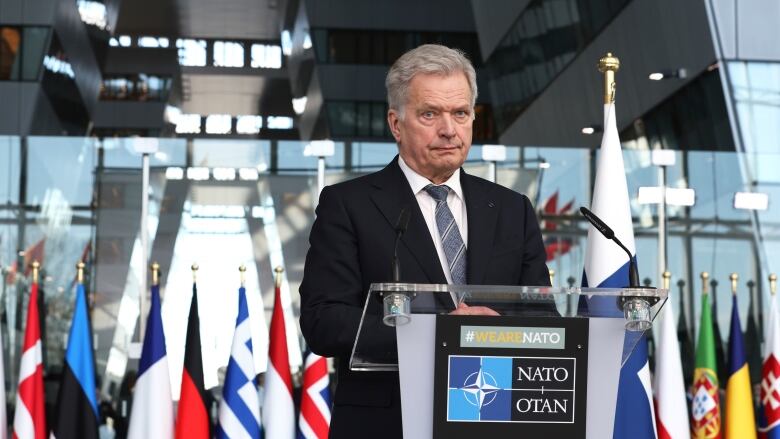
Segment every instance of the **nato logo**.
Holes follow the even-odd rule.
[[[456,421],[477,422],[484,421],[512,421],[512,374],[513,360],[509,357],[449,356],[449,368],[447,421]]]

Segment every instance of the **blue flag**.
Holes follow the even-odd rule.
[[[97,403],[96,386],[92,333],[84,285],[80,282],[77,286],[75,306],[72,323],[70,330],[58,398],[56,421],[52,429],[52,436],[58,439],[77,438],[89,439],[98,437],[99,415]]]

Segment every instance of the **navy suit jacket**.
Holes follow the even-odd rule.
[[[402,281],[413,283],[447,283],[433,241],[414,195],[399,165],[397,156],[387,167],[375,173],[327,187],[322,191],[310,237],[310,248],[307,255],[301,288],[301,330],[311,350],[320,355],[335,358],[337,363],[336,387],[331,425],[331,438],[377,437],[402,438],[398,372],[354,372],[349,370],[349,359],[370,284],[392,280],[391,262],[396,234],[394,227],[402,208],[412,209],[409,225],[398,246]],[[549,285],[549,273],[545,263],[546,254],[536,216],[527,197],[504,187],[461,171],[461,182],[468,216],[467,283],[489,285]],[[383,325],[380,320],[381,307],[378,302],[368,308],[375,318],[367,323],[378,351],[395,351],[395,329]]]

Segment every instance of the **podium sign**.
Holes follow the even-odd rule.
[[[438,316],[436,320],[436,350],[434,383],[433,438],[513,437],[540,437],[545,434],[554,437],[584,437],[587,384],[588,349],[588,319],[529,317]]]

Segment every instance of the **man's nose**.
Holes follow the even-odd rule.
[[[440,119],[439,134],[444,137],[451,138],[456,135],[455,122],[451,114],[445,112]]]

